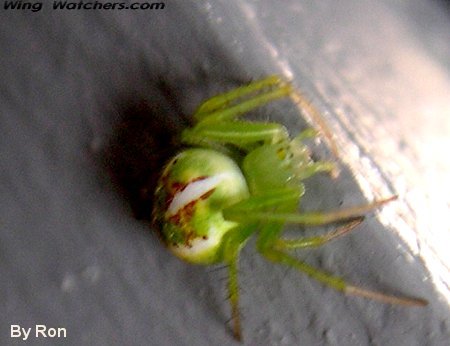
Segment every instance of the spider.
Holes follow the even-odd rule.
[[[190,263],[207,265],[225,262],[229,272],[228,287],[232,318],[232,328],[235,339],[241,340],[242,336],[239,310],[238,259],[240,251],[250,237],[255,234],[257,251],[268,260],[291,267],[338,291],[387,303],[424,307],[427,303],[424,299],[392,296],[351,285],[339,277],[331,275],[313,267],[291,255],[289,251],[294,249],[318,247],[349,232],[362,222],[364,214],[393,200],[396,196],[374,201],[368,204],[327,212],[298,212],[297,208],[305,189],[303,180],[320,172],[334,173],[337,167],[332,162],[312,160],[304,140],[319,135],[318,131],[308,129],[291,138],[286,128],[279,123],[242,120],[241,117],[251,110],[275,100],[288,97],[301,106],[307,104],[304,97],[286,80],[278,76],[271,76],[213,97],[201,104],[193,116],[195,122],[193,127],[185,129],[181,136],[182,142],[190,147],[177,154],[164,168],[155,191],[155,204],[153,212],[153,220],[161,238],[171,252],[180,258]],[[308,226],[324,225],[344,221],[343,226],[323,235],[293,239],[282,238],[284,224],[300,224]],[[332,144],[332,150],[336,151],[328,129],[322,124],[321,129]]]

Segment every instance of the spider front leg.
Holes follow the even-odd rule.
[[[368,204],[330,212],[294,213],[290,212],[294,195],[289,198],[286,191],[287,200],[283,203],[279,194],[272,198],[268,195],[252,197],[224,211],[225,218],[235,221],[258,222],[265,224],[260,231],[257,243],[258,251],[268,259],[274,262],[284,264],[304,273],[322,283],[346,294],[355,295],[396,305],[424,306],[428,303],[424,299],[392,296],[348,284],[344,279],[329,274],[313,267],[289,254],[284,250],[303,247],[312,247],[319,246],[336,237],[336,233],[312,238],[301,238],[294,240],[286,240],[279,237],[285,222],[309,225],[321,225],[355,218],[353,226],[350,222],[343,231],[337,231],[337,235],[342,235],[355,227],[362,214],[386,204],[396,197],[393,197]]]
[[[288,210],[287,205],[295,206],[302,192],[301,190],[288,188],[275,191],[269,193],[251,197],[225,210],[225,216],[231,219],[240,219],[239,215],[250,215],[250,219],[254,218],[254,222],[259,218],[257,212],[263,210],[281,206],[282,204]],[[361,224],[365,217],[355,215],[355,208],[347,209],[351,219],[353,214],[353,219],[341,227],[335,230],[320,236],[308,237],[304,237],[296,239],[288,239],[278,238],[275,244],[276,248],[281,249],[292,249],[314,247],[322,246],[330,241],[347,234]],[[376,202],[375,205],[386,203],[391,199]],[[269,211],[269,218],[275,218],[274,213]],[[372,209],[374,204],[364,206]],[[364,207],[355,207],[360,210]]]
[[[306,274],[312,278],[331,288],[349,295],[354,295],[380,301],[384,303],[397,305],[418,306],[424,306],[428,304],[426,300],[419,298],[401,297],[388,295],[378,292],[369,290],[348,284],[343,278],[331,275],[325,272],[313,267],[302,261],[301,261],[285,252],[278,249],[279,248],[278,239],[277,238],[273,239],[270,235],[266,234],[260,236],[258,243],[258,251],[268,259],[274,262],[286,265]]]
[[[229,119],[235,117],[274,100],[288,96],[292,93],[292,89],[291,85],[278,76],[271,76],[261,80],[253,82],[245,86],[237,88],[225,93],[213,97],[202,103],[194,114],[194,117],[198,122],[208,118]]]
[[[231,207],[224,210],[224,214],[227,219],[240,222],[257,222],[278,222],[287,223],[308,225],[312,226],[321,225],[357,218],[398,198],[395,195],[385,199],[376,200],[371,203],[328,212],[306,212],[300,213],[279,211],[279,208],[275,211],[269,211],[262,209],[269,207],[274,200],[273,206],[278,208],[275,201],[281,201],[283,197],[275,193],[273,198],[271,194],[264,195],[253,196]],[[286,190],[287,197],[288,196],[289,190]],[[295,190],[291,190],[291,193],[295,193]],[[267,201],[263,202],[264,198]]]
[[[274,246],[275,248],[280,249],[285,249],[312,248],[319,247],[335,239],[343,236],[347,234],[361,224],[364,219],[365,218],[361,217],[347,223],[343,226],[323,235],[310,237],[305,237],[294,239],[290,239],[278,238]]]
[[[231,120],[256,108],[272,101],[286,97],[288,97],[298,106],[300,113],[306,113],[315,125],[319,128],[320,132],[328,143],[335,157],[339,156],[338,150],[331,131],[328,127],[320,113],[299,90],[295,89],[290,82],[279,76],[275,75],[258,81],[255,81],[247,85],[213,97],[202,103],[194,114],[194,119],[198,122],[206,121],[213,122]]]
[[[239,146],[244,146],[261,141],[273,141],[284,140],[288,138],[288,133],[284,126],[277,123],[265,123],[241,121],[235,121],[231,122],[223,122],[208,124],[200,124],[191,129],[186,129],[182,134],[182,139],[184,143],[195,145],[210,145],[211,143],[232,144]]]
[[[253,143],[262,142],[275,142],[289,139],[289,135],[285,127],[277,123],[242,121],[237,120],[238,117],[258,107],[277,99],[283,98],[289,95],[293,92],[292,86],[275,75],[266,79],[252,83],[244,87],[238,88],[229,92],[212,98],[203,103],[194,115],[197,123],[193,128],[187,129],[182,133],[182,141],[187,144],[192,145],[200,145],[212,147],[219,147],[225,144],[233,144],[244,149],[249,149]]]

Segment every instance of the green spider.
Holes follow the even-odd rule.
[[[238,306],[239,295],[237,274],[239,253],[249,237],[255,234],[257,250],[268,260],[294,268],[332,288],[347,294],[356,295],[392,304],[422,306],[428,303],[422,299],[391,296],[350,285],[341,278],[330,275],[303,262],[289,254],[289,250],[301,248],[317,247],[347,233],[363,221],[362,215],[395,199],[395,196],[363,205],[330,212],[298,212],[297,208],[305,189],[303,180],[319,172],[334,173],[335,167],[334,163],[323,161],[314,162],[310,157],[309,150],[302,141],[318,135],[315,130],[307,129],[294,138],[290,137],[285,127],[278,123],[239,120],[239,117],[255,108],[280,98],[289,97],[302,107],[308,107],[316,119],[321,120],[301,94],[288,82],[278,76],[271,76],[206,100],[194,114],[195,126],[184,130],[182,137],[183,143],[193,147],[180,152],[164,168],[155,193],[154,222],[162,239],[172,253],[190,263],[209,265],[222,262],[228,266],[229,274],[228,286],[232,316],[232,327],[235,339],[241,340],[242,336]],[[285,239],[280,236],[286,223],[308,225],[323,225],[343,221],[347,223],[334,231],[321,236]],[[325,125],[320,124],[321,129],[332,144],[332,151],[337,152]]]

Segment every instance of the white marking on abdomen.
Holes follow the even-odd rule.
[[[167,210],[167,213],[169,217],[177,214],[179,210],[188,204],[198,199],[203,195],[209,191],[213,189],[218,185],[224,180],[228,178],[229,174],[225,173],[220,174],[209,177],[189,183],[182,191],[176,193],[169,206]]]

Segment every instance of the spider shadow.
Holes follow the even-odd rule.
[[[102,155],[102,163],[112,181],[113,187],[129,205],[135,218],[146,221],[151,221],[151,212],[153,205],[153,193],[156,187],[159,175],[163,166],[181,147],[179,139],[180,132],[189,123],[185,116],[175,117],[175,113],[181,114],[171,99],[171,91],[167,89],[164,81],[160,80],[155,86],[156,90],[152,94],[152,101],[144,97],[128,97],[118,101],[117,110],[119,118],[109,142]]]

